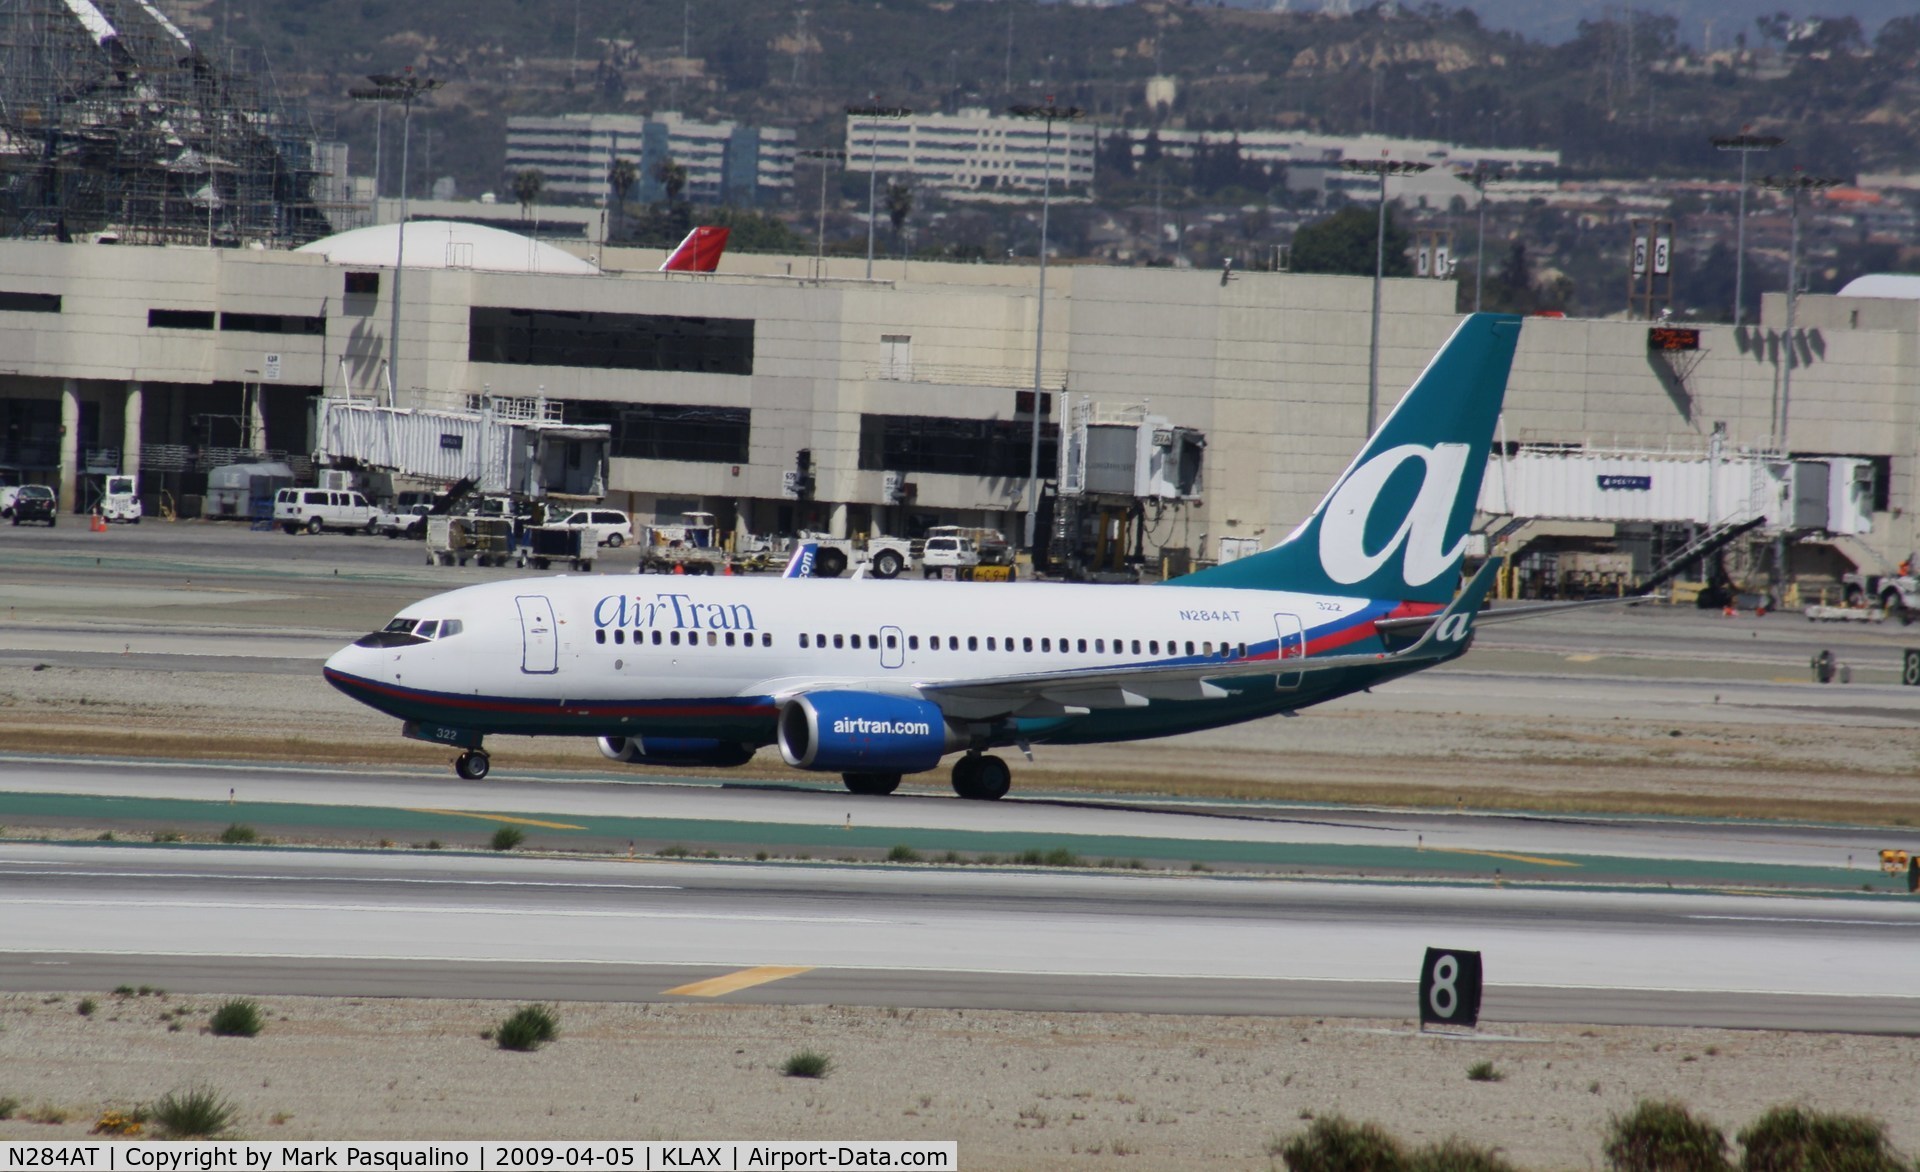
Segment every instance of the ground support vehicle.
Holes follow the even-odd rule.
[[[1877,603],[1888,617],[1898,618],[1903,625],[1911,624],[1920,613],[1920,579],[1910,572],[1882,575],[1851,573],[1842,576],[1842,586],[1847,605],[1857,607]]]
[[[431,516],[426,519],[426,559],[428,565],[465,565],[472,561],[482,566],[506,566],[513,558],[513,526],[511,520],[491,518]]]
[[[1015,564],[1015,551],[1000,531],[995,529],[957,526],[934,526],[927,530],[926,537],[930,539],[938,537],[961,537],[971,539],[981,565],[1011,566]]]
[[[522,565],[530,561],[536,569],[546,570],[556,561],[566,561],[577,572],[591,572],[598,547],[590,542],[586,532],[579,527],[555,526],[529,526],[523,531],[527,541],[518,556]]]
[[[109,523],[118,522],[139,524],[143,513],[143,506],[136,492],[136,478],[128,475],[109,475],[106,479],[104,492],[96,511]]]
[[[638,572],[708,575],[719,573],[728,563],[726,551],[720,546],[714,517],[711,513],[696,512],[686,514],[686,523],[676,526],[656,526],[651,531],[649,539],[641,549]]]
[[[870,577],[891,580],[912,566],[914,560],[913,543],[907,539],[882,536],[870,536],[861,543],[849,538],[836,538],[826,534],[812,531],[801,531],[796,540],[816,545],[815,577],[835,578],[864,562]]]

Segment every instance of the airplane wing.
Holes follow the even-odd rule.
[[[1145,707],[1154,700],[1197,700],[1222,698],[1229,693],[1213,681],[1354,668],[1438,662],[1463,652],[1471,638],[1476,617],[1499,569],[1499,558],[1486,563],[1451,605],[1424,620],[1428,628],[1413,644],[1399,651],[1280,659],[1274,657],[1022,673],[986,678],[902,681],[888,690],[921,696],[955,719],[979,720],[1008,715],[1034,717],[1082,715],[1094,709]],[[774,691],[777,700],[846,683],[821,681],[786,681]]]

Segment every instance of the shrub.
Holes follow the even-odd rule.
[[[1737,1135],[1745,1151],[1740,1165],[1744,1172],[1906,1172],[1908,1165],[1891,1149],[1882,1123],[1869,1117],[1822,1113],[1798,1106],[1775,1106]]]
[[[907,863],[914,863],[922,861],[922,857],[918,851],[906,844],[897,844],[890,849],[886,857],[888,862]]]
[[[1306,1132],[1294,1136],[1281,1145],[1278,1153],[1290,1172],[1403,1172],[1409,1165],[1398,1141],[1374,1124],[1355,1124],[1336,1115],[1315,1120]]]
[[[10,1096],[0,1096],[0,1120],[10,1119],[19,1111],[21,1104],[18,1099]]]
[[[788,1077],[816,1079],[826,1078],[832,1067],[832,1062],[828,1056],[812,1050],[804,1050],[795,1053],[786,1060],[782,1067],[782,1074]]]
[[[162,844],[179,843],[183,841],[182,835],[177,831],[171,830],[162,830],[152,833],[151,842]]]
[[[1515,1172],[1514,1166],[1491,1149],[1483,1148],[1456,1137],[1421,1148],[1412,1155],[1404,1165],[1408,1172]]]
[[[523,842],[525,837],[524,832],[517,827],[509,825],[503,825],[494,832],[490,840],[490,848],[497,852],[504,852],[512,850]]]
[[[1672,1101],[1642,1100],[1628,1115],[1611,1117],[1604,1155],[1613,1172],[1728,1172],[1732,1166],[1726,1157],[1726,1141],[1720,1129],[1704,1121],[1694,1119],[1683,1104]]]
[[[246,999],[232,999],[223,1003],[214,1011],[209,1020],[210,1033],[220,1036],[253,1037],[259,1033],[263,1026],[263,1019],[257,1003]]]
[[[259,841],[258,835],[254,828],[246,824],[232,823],[219,835],[219,841],[224,844],[252,844]]]
[[[1483,1060],[1470,1066],[1467,1073],[1468,1078],[1472,1081],[1481,1082],[1496,1082],[1504,1080],[1505,1074],[1497,1069],[1491,1061]]]
[[[77,1004],[76,1011],[80,1016],[91,1016],[97,1008],[97,1003],[95,999],[89,997],[81,999]]]
[[[559,1032],[557,1012],[551,1007],[537,1004],[521,1007],[502,1021],[494,1031],[494,1041],[499,1049],[526,1052],[537,1050],[542,1044],[554,1040]]]
[[[234,1105],[209,1086],[202,1084],[178,1091],[170,1091],[154,1103],[149,1114],[161,1132],[174,1138],[204,1138],[218,1135],[231,1125],[235,1111]]]
[[[109,1109],[100,1116],[89,1134],[123,1137],[134,1137],[140,1134],[146,1119],[146,1114],[142,1109],[136,1108],[131,1111],[123,1111],[116,1109]]]
[[[113,990],[114,995],[124,997],[136,996],[136,991],[134,986],[126,984],[121,984]]]

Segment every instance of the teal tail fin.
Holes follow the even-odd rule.
[[[1484,313],[1467,316],[1309,517],[1276,547],[1174,580],[1167,585],[1282,590],[1410,601],[1443,602],[1454,596],[1465,537],[1472,521],[1522,322],[1518,316]]]

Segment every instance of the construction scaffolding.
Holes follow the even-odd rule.
[[[149,0],[0,0],[0,235],[143,244],[291,247],[328,234],[326,170],[316,133],[304,110],[279,99],[263,55],[232,48],[208,55]]]

